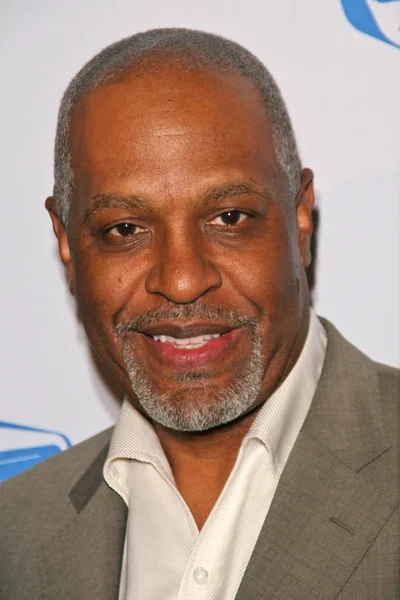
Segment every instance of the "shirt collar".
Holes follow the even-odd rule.
[[[129,507],[129,465],[131,460],[146,462],[154,466],[160,474],[173,484],[174,480],[172,471],[152,424],[125,399],[122,405],[117,423],[114,429],[107,458],[103,468],[103,477],[110,487],[119,493]]]
[[[140,460],[146,462],[162,461],[165,455],[157,435],[150,421],[134,408],[126,398],[122,405],[119,417],[112,436],[108,458],[123,458]]]

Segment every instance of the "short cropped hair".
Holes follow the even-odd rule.
[[[272,76],[263,64],[249,51],[237,43],[216,35],[199,31],[180,28],[152,29],[130,36],[108,46],[91,59],[77,74],[69,84],[63,96],[59,109],[55,145],[54,168],[54,199],[58,215],[66,227],[68,223],[74,183],[71,165],[70,138],[70,126],[72,113],[85,92],[137,70],[150,69],[158,63],[171,63],[187,70],[200,68],[226,74],[238,74],[253,82],[259,90],[267,109],[271,125],[274,148],[278,167],[281,171],[285,184],[285,191],[288,197],[294,199],[299,189],[302,168],[295,137],[289,115],[279,89]]]

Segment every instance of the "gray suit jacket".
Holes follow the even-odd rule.
[[[328,334],[327,354],[320,382],[308,416],[292,451],[236,598],[240,600],[394,600],[400,598],[399,471],[400,387],[399,371],[374,363],[343,339],[333,326],[324,321]],[[0,600],[117,600],[119,578],[127,513],[123,500],[104,483],[102,472],[111,430],[100,434],[20,475],[0,486]]]

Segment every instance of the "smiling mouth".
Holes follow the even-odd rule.
[[[212,324],[171,324],[165,323],[137,332],[142,337],[146,348],[157,362],[167,369],[177,370],[209,369],[213,371],[220,362],[227,360],[244,330],[242,328]]]
[[[155,341],[164,344],[169,344],[175,348],[185,350],[189,350],[198,349],[204,346],[213,339],[217,339],[221,337],[221,333],[217,333],[211,334],[200,335],[193,337],[181,338],[177,338],[167,335],[162,334],[160,335],[151,336]]]
[[[175,319],[163,320],[159,319],[137,324],[133,326],[128,322],[117,325],[117,331],[129,345],[128,339],[131,335],[138,340],[146,357],[146,361],[154,361],[158,368],[170,370],[208,370],[214,371],[217,366],[230,363],[239,343],[249,328],[249,320],[237,318],[235,323],[222,322],[217,320],[179,320]]]

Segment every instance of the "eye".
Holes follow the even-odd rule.
[[[118,236],[125,237],[130,237],[137,233],[139,227],[131,223],[121,223],[117,225],[110,229],[109,229],[107,233],[111,233],[118,234]]]
[[[235,226],[246,220],[250,216],[246,214],[237,210],[232,210],[223,213],[217,217],[213,219],[212,223],[218,225],[231,226]]]
[[[102,235],[104,240],[109,243],[124,243],[125,240],[128,241],[133,238],[138,238],[140,234],[145,233],[145,229],[136,225],[132,223],[127,222],[123,222],[110,227],[104,231]]]

